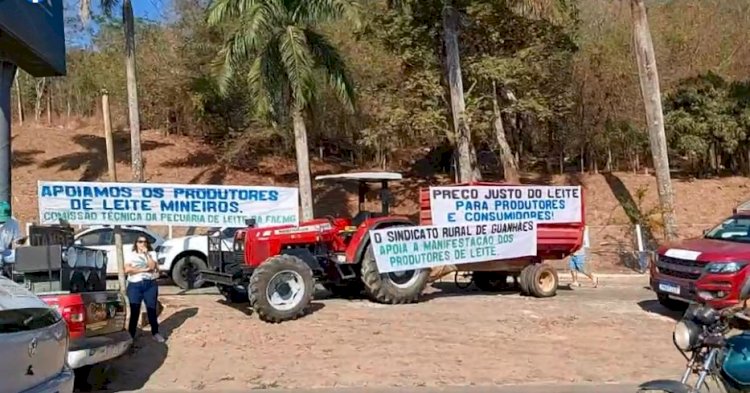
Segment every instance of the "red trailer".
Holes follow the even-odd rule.
[[[582,246],[585,221],[583,194],[581,196],[581,221],[573,223],[538,223],[537,255],[531,257],[454,265],[448,267],[434,268],[431,278],[435,280],[452,272],[465,272],[479,289],[486,291],[496,291],[508,289],[508,278],[512,277],[518,284],[523,294],[539,297],[550,297],[555,295],[559,282],[557,271],[545,260],[564,259]],[[420,225],[432,225],[430,191],[428,187],[420,188]],[[457,187],[476,186],[525,186],[505,183],[473,182],[453,185]]]

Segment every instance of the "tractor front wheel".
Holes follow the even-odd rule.
[[[274,323],[297,319],[305,314],[311,302],[314,289],[314,280],[312,271],[308,265],[299,258],[289,255],[278,255],[265,260],[253,273],[248,284],[248,292],[250,304],[262,321]]]
[[[424,269],[385,273],[381,274],[378,269],[371,243],[367,248],[362,260],[361,269],[361,277],[365,287],[365,291],[370,298],[378,303],[393,304],[404,304],[416,302],[426,286],[430,273],[430,269]]]

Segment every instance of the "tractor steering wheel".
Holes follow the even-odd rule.
[[[335,217],[331,215],[327,215],[323,217],[326,218],[328,220],[332,227],[335,227]]]

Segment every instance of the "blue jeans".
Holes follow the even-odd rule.
[[[127,286],[127,294],[130,305],[129,334],[134,338],[137,332],[138,321],[140,317],[140,312],[141,302],[145,303],[148,318],[151,329],[151,333],[155,334],[159,333],[158,327],[157,314],[158,285],[156,281],[147,279],[139,282],[129,282]]]

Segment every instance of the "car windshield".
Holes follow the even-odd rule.
[[[735,216],[727,219],[717,226],[706,233],[704,237],[708,239],[722,240],[745,243],[750,243],[750,216]]]

